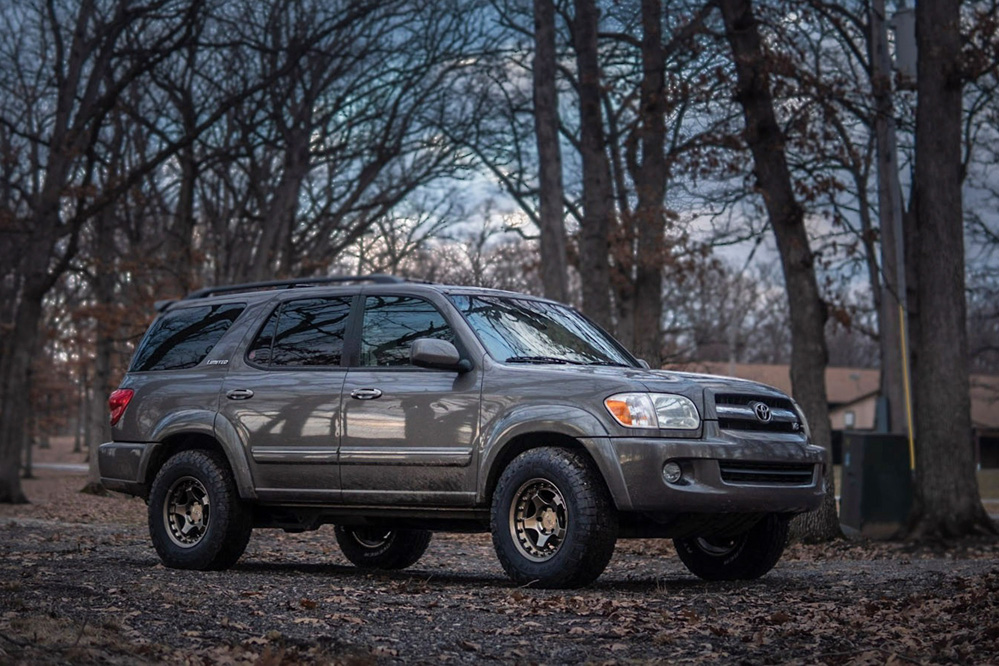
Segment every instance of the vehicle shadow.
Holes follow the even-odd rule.
[[[658,595],[695,592],[717,593],[754,591],[762,594],[777,590],[785,592],[796,589],[807,589],[816,583],[807,577],[774,573],[753,581],[703,581],[689,574],[661,575],[653,573],[620,579],[612,576],[602,578],[586,587],[570,589],[544,589],[531,584],[516,584],[501,573],[474,571],[467,572],[412,568],[396,571],[368,569],[333,563],[251,561],[238,563],[224,573],[233,576],[272,577],[282,579],[293,577],[301,584],[304,578],[313,578],[325,585],[331,579],[346,582],[387,584],[400,587],[403,592],[418,593],[446,588],[470,588],[480,590],[519,591],[544,594],[579,595],[617,593],[639,595]],[[158,563],[154,560],[135,560],[132,564],[138,567],[148,567]],[[200,575],[204,572],[189,572]]]

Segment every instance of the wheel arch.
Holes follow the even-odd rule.
[[[234,465],[227,447],[212,434],[199,430],[191,430],[172,433],[161,440],[159,445],[153,450],[147,463],[144,475],[144,486],[150,489],[159,470],[167,460],[178,453],[189,450],[199,450],[215,452],[224,460],[235,481],[241,498],[245,499],[254,497],[255,495],[248,473],[242,473],[238,464]]]
[[[485,470],[484,482],[480,487],[479,502],[489,506],[502,472],[518,455],[530,450],[540,448],[562,448],[578,451],[584,454],[594,466],[609,491],[615,506],[618,510],[629,508],[631,504],[620,467],[612,454],[610,442],[607,438],[585,438],[550,430],[535,430],[516,434],[494,449]]]

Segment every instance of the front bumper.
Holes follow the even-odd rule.
[[[146,481],[149,464],[159,443],[109,442],[100,445],[98,449],[98,463],[102,485],[106,488],[128,494],[144,497],[148,495],[149,488]]]
[[[602,470],[618,509],[667,514],[693,513],[706,514],[731,513],[800,513],[818,509],[825,493],[824,471],[828,462],[826,452],[820,447],[805,443],[800,436],[767,434],[763,437],[684,439],[652,438],[594,438],[586,442]],[[678,463],[683,471],[683,477],[677,483],[666,483],[662,473],[663,465],[671,461]],[[738,472],[747,469],[758,471],[754,473]]]

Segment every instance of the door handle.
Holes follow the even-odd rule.
[[[251,389],[234,389],[227,392],[226,395],[227,398],[233,400],[245,400],[253,397],[254,393]]]
[[[383,393],[380,389],[374,388],[360,388],[352,391],[350,396],[353,398],[363,400],[369,400],[381,397]]]

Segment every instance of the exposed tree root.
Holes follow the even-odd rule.
[[[102,497],[111,497],[112,493],[108,490],[100,483],[91,481],[86,484],[79,492]]]

